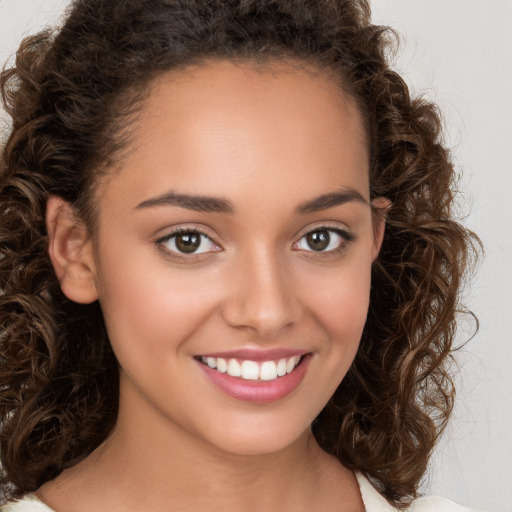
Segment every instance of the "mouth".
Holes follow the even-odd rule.
[[[239,378],[250,381],[273,381],[289,374],[298,366],[303,358],[303,356],[296,355],[291,357],[274,360],[266,360],[260,362],[248,359],[240,360],[233,358],[229,358],[205,356],[200,356],[199,359],[201,363],[222,374],[225,373],[233,377]]]
[[[270,351],[262,352],[239,351],[235,353],[223,353],[200,355],[194,358],[202,372],[213,385],[224,393],[238,400],[263,404],[273,402],[282,399],[297,389],[305,377],[312,355],[303,351]]]

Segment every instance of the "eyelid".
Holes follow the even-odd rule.
[[[165,256],[175,260],[185,262],[193,260],[196,261],[208,258],[211,254],[222,251],[223,247],[207,232],[209,230],[193,224],[191,225],[183,225],[173,228],[166,234],[158,237],[154,242],[157,247]],[[340,236],[343,240],[339,247],[325,251],[317,251],[298,248],[294,248],[294,250],[312,254],[318,257],[326,255],[339,253],[345,249],[347,245],[354,241],[356,237],[346,228],[340,227],[340,224],[335,225],[328,223],[323,223],[317,225],[309,226],[301,231],[300,235],[295,238],[294,246],[305,237],[314,232],[323,230],[333,232]],[[165,242],[181,233],[195,233],[208,239],[215,246],[215,250],[197,253],[185,253],[171,250],[164,246]]]
[[[326,221],[310,225],[300,230],[297,234],[295,238],[298,240],[311,233],[317,231],[325,230],[328,231],[333,231],[339,234],[348,240],[352,242],[355,238],[355,236],[349,228],[344,225],[337,223]]]
[[[187,225],[173,228],[166,234],[157,238],[154,243],[160,251],[164,253],[165,256],[178,261],[188,261],[193,260],[195,261],[206,258],[213,253],[219,252],[223,249],[212,236],[205,232],[205,230],[195,225]],[[175,251],[165,247],[165,243],[172,239],[172,238],[185,233],[194,233],[206,238],[215,246],[215,250],[213,250],[202,252],[182,253],[184,252]]]
[[[338,252],[343,251],[346,247],[348,245],[356,239],[355,235],[348,230],[337,225],[328,224],[327,223],[307,227],[296,239],[294,246],[307,236],[312,233],[319,231],[327,231],[334,232],[343,239],[343,243],[341,243],[339,247],[326,251],[317,251],[298,248],[294,250],[303,251],[306,253],[311,253],[317,256],[332,254]]]

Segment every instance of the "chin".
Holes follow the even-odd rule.
[[[268,455],[282,451],[299,442],[304,441],[312,435],[309,422],[301,418],[295,422],[280,420],[270,416],[266,422],[261,418],[256,418],[248,421],[233,423],[226,427],[222,426],[210,429],[206,440],[209,444],[226,453],[237,456],[247,456]]]

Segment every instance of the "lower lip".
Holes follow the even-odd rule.
[[[211,382],[227,394],[239,400],[258,403],[269,403],[282,399],[294,391],[301,383],[305,375],[311,358],[311,354],[305,354],[297,367],[290,373],[271,381],[251,380],[245,380],[241,378],[233,377],[226,373],[221,373],[198,361],[197,362],[201,369]]]

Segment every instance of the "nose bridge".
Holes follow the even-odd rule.
[[[237,327],[246,327],[258,332],[261,336],[270,337],[276,335],[283,328],[296,322],[300,315],[300,306],[298,298],[294,295],[289,268],[286,267],[284,259],[275,248],[262,245],[255,245],[241,254],[236,264],[236,269],[232,291],[225,305],[224,314],[226,321],[231,325]]]

